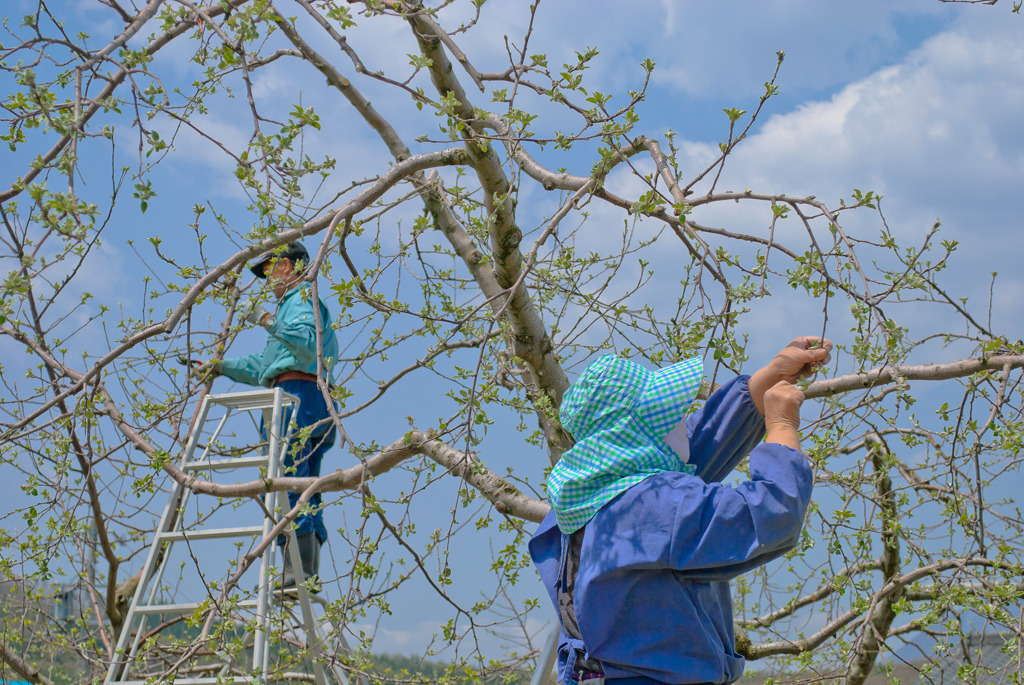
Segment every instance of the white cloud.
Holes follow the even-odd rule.
[[[357,624],[352,627],[356,635],[361,632],[373,637],[374,651],[398,654],[415,654],[422,653],[440,631],[440,627],[436,621],[425,620],[409,625],[403,629],[391,628],[383,626],[375,626],[371,624]],[[404,621],[394,621],[396,626]]]
[[[676,18],[677,8],[681,5],[673,0],[661,0],[662,10],[664,14],[663,21],[663,35],[666,39],[674,34],[676,26]]]
[[[881,70],[842,89],[827,101],[805,103],[788,114],[772,116],[731,158],[718,188],[782,192],[798,196],[814,193],[832,204],[856,187],[881,192],[889,226],[902,243],[918,243],[937,218],[943,221],[942,237],[958,239],[962,245],[954,259],[953,282],[975,298],[985,296],[989,270],[1015,274],[1013,260],[1024,251],[1020,222],[1012,206],[1024,169],[1024,139],[1013,113],[1024,109],[1024,48],[1013,29],[965,24],[931,38],[899,64]],[[705,212],[717,221],[766,223],[762,213],[753,213],[737,205]],[[1019,279],[1011,277],[997,293],[1008,320],[1020,320],[1020,300],[1004,296],[1019,289]],[[715,149],[692,143],[684,148],[691,169],[700,169]],[[853,220],[855,229],[870,223],[867,214]]]
[[[791,192],[800,193],[831,178],[839,185],[854,175],[872,174],[930,201],[940,200],[944,185],[971,185],[979,173],[985,183],[1006,183],[1008,174],[1021,172],[1023,143],[1016,126],[1007,125],[1007,113],[1024,106],[1024,48],[1011,32],[982,36],[950,32],[934,37],[902,64],[881,70],[843,89],[830,101],[805,104],[792,113],[772,117],[750,141],[742,145],[734,159],[731,173],[764,182],[783,176],[796,184]]]

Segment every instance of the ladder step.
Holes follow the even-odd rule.
[[[208,396],[210,402],[222,406],[243,410],[272,408],[274,401],[274,389],[266,389],[224,394],[214,394]],[[294,404],[298,402],[298,398],[285,392],[282,399],[284,404]]]
[[[257,466],[267,466],[270,458],[266,455],[259,456],[212,460],[196,461],[185,464],[181,467],[186,471],[204,471],[223,470]]]
[[[244,526],[228,528],[208,529],[193,531],[178,531],[157,533],[157,538],[162,541],[182,541],[187,540],[191,541],[237,537],[250,537],[256,535],[262,535],[265,527],[261,526]]]
[[[191,613],[202,606],[211,606],[204,602],[188,602],[184,603],[144,605],[136,606],[135,613],[142,615],[153,615],[184,614]],[[258,600],[246,600],[233,603],[233,608],[242,609],[256,608],[258,605]]]

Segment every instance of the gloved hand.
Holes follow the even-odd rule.
[[[263,318],[270,314],[261,304],[255,303],[245,316],[245,320],[250,323],[256,325],[262,325]]]
[[[221,362],[212,360],[210,361],[191,364],[189,368],[191,374],[200,380],[205,381],[208,377],[221,375]]]

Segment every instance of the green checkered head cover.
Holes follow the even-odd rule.
[[[696,357],[653,372],[634,362],[607,354],[591,364],[564,396],[560,409],[561,423],[574,436],[576,443],[553,468],[548,479],[548,495],[559,527],[566,535],[579,529],[603,506],[628,488],[657,473],[668,471],[694,472],[692,464],[687,463],[689,456],[685,422],[688,409],[696,397],[702,376],[702,359]]]

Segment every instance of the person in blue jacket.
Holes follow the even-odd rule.
[[[817,337],[797,338],[754,376],[740,376],[719,387],[699,410],[687,414],[701,383],[702,359],[689,359],[654,372],[610,354],[591,364],[564,396],[560,409],[561,422],[577,441],[552,470],[547,483],[551,510],[529,543],[531,555],[562,624],[558,655],[558,681],[564,685],[601,678],[617,685],[732,683],[742,675],[745,660],[735,651],[730,579],[786,553],[796,545],[810,499],[813,477],[807,458],[799,451],[799,409],[804,395],[793,383],[830,359],[831,342]],[[750,479],[733,487],[720,482],[749,454]]]
[[[279,387],[298,398],[293,435],[309,431],[305,439],[287,449],[283,466],[285,476],[319,477],[324,454],[335,442],[337,433],[326,398],[317,383],[318,358],[322,359],[322,376],[330,383],[332,370],[338,355],[338,342],[326,304],[318,300],[322,333],[318,339],[313,299],[309,285],[303,277],[310,257],[301,242],[292,242],[282,250],[272,251],[257,259],[250,269],[258,278],[265,278],[277,299],[276,311],[272,314],[257,303],[246,316],[246,320],[266,329],[268,337],[264,350],[260,353],[201,364],[194,369],[201,378],[209,373],[254,386]],[[305,581],[319,574],[320,548],[327,538],[327,530],[323,521],[321,494],[317,493],[308,501],[311,511],[296,518],[296,538]],[[286,555],[283,588],[295,586],[290,560]],[[290,505],[294,508],[301,493],[288,492]],[[309,587],[315,592],[319,589],[316,579]],[[284,420],[286,424],[292,419],[287,415]]]

